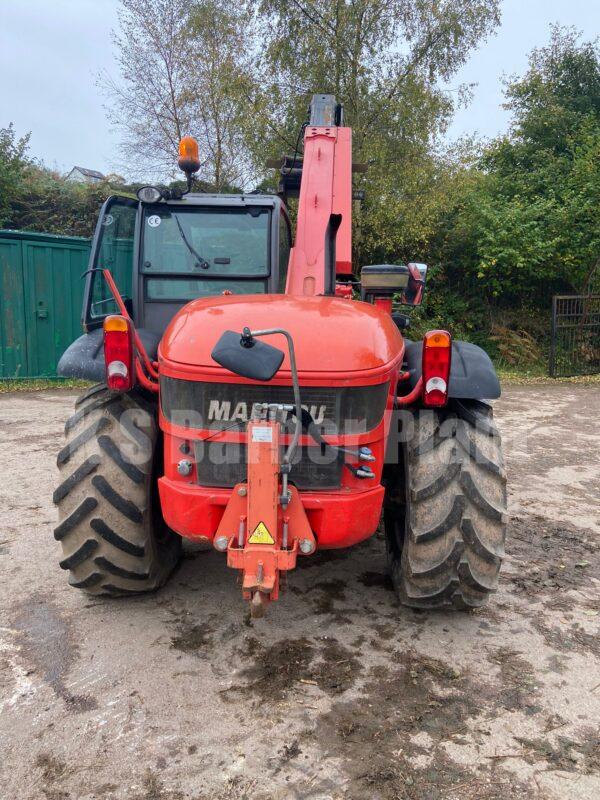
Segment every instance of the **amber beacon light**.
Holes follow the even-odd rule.
[[[198,144],[195,138],[191,136],[185,136],[180,140],[179,147],[178,167],[188,176],[197,172],[200,167],[199,151]]]

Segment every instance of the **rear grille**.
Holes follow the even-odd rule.
[[[231,487],[246,480],[247,449],[245,444],[214,442],[197,442],[195,452],[197,467],[198,485],[212,487]],[[343,456],[337,455],[332,462],[330,454],[325,457],[320,456],[320,447],[303,447],[298,450],[290,475],[290,482],[300,490],[323,490],[334,489],[340,486],[343,466]]]
[[[195,429],[225,430],[244,429],[252,414],[252,408],[255,403],[293,404],[293,392],[291,387],[285,386],[198,382],[161,377],[160,384],[162,410],[166,418],[172,423]],[[326,387],[301,387],[302,406],[309,412],[323,433],[336,434],[352,434],[371,430],[379,424],[382,418],[387,398],[388,383],[370,386],[330,388]],[[293,428],[293,417],[286,424],[287,431],[291,432]]]
[[[292,387],[284,386],[187,381],[160,376],[161,407],[167,420],[184,428],[218,431],[227,430],[244,432],[254,403],[294,404]],[[387,401],[388,383],[371,386],[355,387],[301,387],[302,406],[312,415],[320,432],[325,435],[361,433],[372,430],[381,422]],[[196,443],[197,480],[200,485],[214,487],[231,487],[246,479],[246,448],[244,444],[224,443],[216,438]],[[332,458],[331,450],[323,457],[319,446],[299,448],[289,480],[301,490],[324,490],[337,488],[342,484],[343,456]],[[292,433],[296,423],[292,415],[283,425],[285,432]]]

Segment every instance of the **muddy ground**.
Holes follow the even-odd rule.
[[[383,540],[376,538],[352,551],[317,555],[290,577],[287,593],[263,621],[248,620],[233,574],[215,552],[190,551],[167,588],[155,595],[123,600],[94,600],[69,588],[58,564],[60,550],[52,535],[56,515],[50,499],[56,476],[54,459],[74,396],[60,391],[0,396],[0,575],[0,797],[4,800],[167,800],[317,798],[360,800],[497,800],[532,798],[596,800],[600,795],[600,425],[600,392],[597,386],[508,387],[496,410],[506,443],[512,520],[500,590],[487,609],[472,614],[418,613],[399,607],[385,575]]]

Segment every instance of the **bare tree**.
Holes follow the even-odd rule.
[[[111,102],[109,113],[111,121],[122,134],[122,151],[129,169],[144,174],[172,174],[179,138],[189,132],[191,122],[190,111],[183,96],[186,80],[186,55],[187,3],[183,0],[122,0],[119,15],[119,31],[112,33],[120,75],[117,81],[104,76],[104,85]]]
[[[252,18],[241,9],[234,12],[231,0],[204,0],[195,5],[191,13],[191,34],[189,58],[189,69],[194,81],[192,88],[199,127],[198,132],[207,150],[207,160],[214,185],[220,190],[233,186],[246,187],[253,177],[245,144],[245,134],[249,120],[248,100],[253,84],[251,65]]]
[[[199,141],[202,164],[200,177],[220,190],[234,185],[242,187],[249,178],[239,125],[244,95],[239,93],[246,82],[245,39],[249,31],[241,11],[236,11],[232,3],[225,0],[201,0],[193,4],[186,0],[121,0],[118,31],[113,36],[120,76],[118,80],[105,76],[103,80],[110,102],[109,114],[112,122],[122,133],[122,150],[129,172],[146,177],[175,177],[178,142],[183,135],[195,135]]]

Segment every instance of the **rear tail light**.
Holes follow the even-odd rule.
[[[448,332],[441,330],[434,330],[425,334],[423,345],[422,373],[423,379],[423,400],[426,407],[441,407],[446,405],[448,400],[449,382],[451,362],[452,342],[451,336]]]
[[[104,320],[104,353],[106,368],[106,382],[110,389],[120,391],[129,391],[134,385],[134,355],[133,328],[131,322],[123,316],[117,315],[111,315]]]

